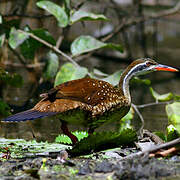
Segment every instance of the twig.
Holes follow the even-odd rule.
[[[142,124],[141,125],[140,129],[139,130],[140,137],[143,137],[143,133],[144,123],[144,119],[140,112],[139,111],[136,105],[132,103],[133,104],[131,104],[133,108],[136,112],[138,115],[140,119]]]
[[[6,62],[2,62],[2,64],[14,67],[25,67],[30,69],[34,68],[38,68],[46,65],[44,64],[46,63],[42,63],[30,64],[26,64],[26,65],[18,63],[13,63],[9,61],[4,61]]]
[[[162,17],[175,14],[176,13],[179,11],[180,11],[180,1],[176,6],[170,9],[162,11],[162,12],[154,14],[144,17],[139,17],[132,20],[123,19],[122,20],[121,24],[120,24],[110,33],[104,37],[99,39],[101,39],[101,41],[105,42],[112,38],[113,37],[121,31],[133,25],[135,25],[142,22],[147,21],[151,19],[155,19],[156,17],[156,19]],[[82,59],[90,57],[93,53],[94,52],[91,52],[83,56],[83,58],[81,58],[81,56],[76,58],[78,62],[79,61],[82,60]]]
[[[17,55],[17,57],[19,60],[23,65],[24,66],[26,66],[26,63],[24,57],[15,50],[8,45],[9,49],[13,52],[16,57]]]
[[[141,22],[147,21],[151,19],[155,19],[160,18],[166,16],[172,15],[178,13],[180,13],[180,2],[178,2],[173,8],[166,10],[164,10],[158,13],[155,13],[151,15],[143,17],[136,18],[132,20],[127,21],[127,20],[124,19],[121,24],[116,27],[113,32],[112,32],[105,37],[101,39],[103,40],[101,41],[106,41],[108,40],[121,31],[122,29],[127,28],[130,26],[137,24]]]
[[[155,146],[144,151],[139,152],[131,154],[130,155],[123,158],[123,160],[130,159],[137,157],[142,156],[146,154],[148,154],[154,152],[155,152],[161,149],[168,148],[178,145],[180,145],[180,138],[178,138],[176,139],[171,141],[163,144],[157,145],[155,145]]]
[[[155,153],[151,153],[150,152],[149,157],[153,157],[158,156],[159,158],[159,156],[163,157],[167,157],[169,154],[176,153],[180,151],[180,148],[174,147],[172,147],[168,149],[163,151],[158,151]]]
[[[77,67],[80,67],[79,64],[78,64],[69,56],[60,50],[55,46],[54,46],[46,41],[42,39],[31,33],[23,31],[24,30],[17,30],[20,32],[26,34],[32,38],[38,41],[51,49],[58,54],[59,54],[66,58],[67,59]]]
[[[164,105],[169,104],[175,101],[171,100],[171,101],[161,102],[158,101],[156,102],[146,104],[138,105],[134,105],[138,108],[143,108],[156,105]]]
[[[6,15],[1,14],[2,17],[5,18],[11,17],[16,18],[16,17],[31,18],[35,19],[48,18],[53,17],[53,15],[34,15],[20,14],[4,14]]]
[[[59,36],[59,37],[56,43],[56,48],[59,48],[61,44],[64,37],[65,36]]]

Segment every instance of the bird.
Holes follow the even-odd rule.
[[[114,121],[118,121],[128,113],[130,109],[131,105],[131,98],[129,90],[129,82],[132,77],[156,71],[166,71],[177,72],[178,69],[165,65],[159,64],[152,59],[148,58],[141,58],[132,62],[123,72],[120,77],[119,83],[118,87],[115,87],[109,83],[105,81],[87,77],[75,80],[68,81],[57,86],[49,90],[49,92],[41,94],[42,99],[31,109],[12,115],[2,120],[4,122],[18,122],[30,120],[34,120],[40,118],[48,116],[57,116],[61,122],[61,128],[63,133],[69,137],[74,145],[76,144],[78,140],[76,136],[71,133],[68,128],[68,124],[74,124],[79,126],[83,126],[88,128],[88,133],[90,134],[94,132],[94,130],[103,124],[110,123]]]

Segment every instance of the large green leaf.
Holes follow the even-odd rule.
[[[166,110],[168,117],[168,124],[172,124],[177,130],[180,134],[180,102],[174,102],[174,103],[166,105]]]
[[[40,1],[36,3],[38,7],[39,7],[47,11],[55,17],[56,17],[57,21],[58,21],[58,25],[61,27],[66,27],[68,25],[69,21],[69,20],[68,16],[63,8],[54,3],[50,1]]]
[[[180,131],[178,132],[177,128],[171,124],[171,126],[170,124],[167,128],[167,141],[170,141],[179,137],[180,137]]]
[[[28,35],[18,31],[13,27],[12,26],[9,37],[9,41],[8,42],[11,47],[11,48],[15,49],[16,48],[20,45],[27,39],[28,39],[29,36]]]
[[[172,92],[161,95],[159,94],[151,88],[150,87],[150,91],[152,95],[156,100],[161,101],[168,101],[172,99],[173,98],[173,94],[171,93]]]
[[[37,29],[31,30],[29,31],[38,37],[44,40],[53,45],[56,45],[56,41],[55,40],[52,36],[48,31],[48,30],[40,28],[41,29]]]
[[[21,52],[25,58],[29,59],[33,59],[35,54],[35,51],[39,48],[43,46],[43,44],[32,38],[27,38],[29,39],[26,39],[20,47],[21,48]],[[28,27],[26,27],[25,30],[30,33],[31,33],[44,40],[53,45],[57,44],[56,43],[56,42],[49,32],[47,30],[43,29],[38,29],[32,30]]]
[[[71,63],[67,63],[63,65],[60,70],[57,74],[55,79],[55,83],[54,86],[58,86],[57,85],[65,82],[71,80],[73,80],[85,77],[86,76],[88,72],[87,68],[83,67],[77,67]]]
[[[122,146],[133,145],[134,141],[138,140],[137,139],[137,135],[135,131],[131,129],[126,129],[120,133],[118,132],[110,132],[112,131],[104,132],[98,132],[90,135],[86,138],[85,138],[80,141],[69,151],[70,155],[75,156],[83,155],[85,154],[89,154],[92,152],[93,152],[110,149],[115,147]]]
[[[88,12],[81,10],[77,10],[79,11],[72,12],[70,18],[70,24],[72,24],[79,21],[90,20],[88,21],[97,20],[108,20],[105,16],[100,14],[96,14]]]
[[[121,74],[122,74],[123,70],[120,70],[116,72],[111,75],[108,76],[108,77],[101,79],[103,80],[107,82],[108,82],[114,86],[117,86],[119,82]]]
[[[50,51],[47,56],[47,62],[45,70],[44,75],[47,79],[50,79],[55,77],[59,67],[59,61],[58,56],[54,53]]]
[[[123,50],[121,45],[114,44],[110,43],[105,43],[98,40],[93,37],[89,36],[81,36],[77,38],[76,38],[71,45],[71,52],[73,56],[79,55],[85,53],[95,50],[102,48],[110,48],[115,49],[122,52],[122,50]]]

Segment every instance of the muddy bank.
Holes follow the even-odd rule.
[[[115,158],[110,157],[115,155],[115,152],[109,152],[109,157],[107,153],[104,155],[96,155],[90,158],[78,158],[70,159],[70,163],[66,162],[64,164],[56,158],[50,158],[39,157],[33,158],[13,159],[5,161],[0,161],[0,179],[63,179],[124,179],[173,179],[180,179],[180,156],[175,156],[166,159],[162,158],[149,158],[148,156],[140,157],[134,159],[128,160],[122,160],[119,155],[123,151],[116,151],[117,157]]]

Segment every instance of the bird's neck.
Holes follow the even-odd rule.
[[[134,68],[130,66],[128,66],[126,70],[122,73],[119,83],[119,89],[122,95],[127,99],[128,99],[129,103],[131,103],[131,98],[129,88],[129,82],[131,78],[132,78],[135,73],[134,72]]]

